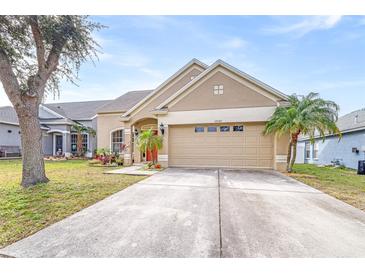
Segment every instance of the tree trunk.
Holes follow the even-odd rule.
[[[28,105],[26,110],[17,110],[18,114],[19,124],[21,132],[22,154],[23,168],[21,185],[24,187],[28,187],[34,185],[38,183],[44,183],[49,181],[45,174],[45,170],[42,146],[42,134],[38,118],[38,104],[35,104],[30,107]]]
[[[296,158],[297,147],[297,143],[296,139],[293,143],[293,153],[292,158],[290,164],[290,172],[292,172],[293,166],[295,162]]]
[[[287,166],[286,168],[288,172],[292,172],[290,170],[290,163],[292,151],[292,142],[290,141],[288,146],[287,159]]]
[[[299,133],[300,135],[300,131],[297,132],[292,134],[291,136],[291,140],[290,142],[293,148],[293,152],[291,156],[291,159],[290,164],[288,170],[289,173],[292,172],[292,169],[296,159],[297,144]]]

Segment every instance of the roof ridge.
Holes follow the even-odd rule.
[[[353,114],[357,112],[365,111],[365,107],[363,108],[349,112],[350,113],[345,114],[340,117],[339,118],[339,119],[347,116]]]

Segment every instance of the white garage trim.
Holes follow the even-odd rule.
[[[158,160],[161,161],[167,162],[168,160],[168,155],[166,154],[158,154]]]
[[[176,125],[181,124],[190,124],[209,123],[213,123],[242,122],[258,122],[267,121],[273,113],[277,107],[254,107],[252,108],[243,108],[225,109],[207,110],[185,111],[169,112],[168,115],[160,117],[160,121],[164,124]]]
[[[275,161],[278,163],[286,163],[287,161],[287,155],[276,155],[275,157]]]

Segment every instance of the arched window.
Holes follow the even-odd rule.
[[[124,134],[123,130],[116,130],[111,133],[111,146],[112,152],[116,153],[120,153],[122,152],[122,148],[124,141],[124,137],[123,132]]]

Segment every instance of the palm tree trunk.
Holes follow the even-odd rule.
[[[290,163],[292,151],[292,142],[290,141],[288,146],[287,161],[287,168],[286,168],[289,173],[290,171]]]
[[[290,164],[290,172],[292,172],[293,166],[295,162],[296,158],[297,148],[297,141],[294,141],[293,146],[293,153],[292,158]]]
[[[154,151],[155,149],[154,148],[150,150],[151,155],[152,159],[153,166],[155,163],[155,158]]]
[[[292,169],[296,159],[297,144],[299,133],[300,135],[300,131],[297,132],[292,134],[291,137],[291,143],[293,147],[293,154],[290,156],[292,157],[290,163],[290,165],[288,171],[289,173],[292,172]]]

